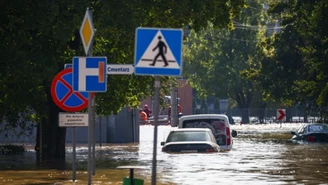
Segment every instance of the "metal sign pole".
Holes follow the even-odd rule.
[[[178,106],[177,99],[177,89],[174,84],[172,87],[171,92],[171,121],[170,119],[171,126],[178,126],[178,113],[177,104]]]
[[[102,121],[101,123],[102,119],[100,116],[99,121],[99,147],[102,147],[102,137],[101,132],[102,128],[101,130],[101,125]]]
[[[88,130],[88,185],[91,185],[92,179],[92,163],[91,152],[91,148],[92,142],[91,144],[92,138],[92,118],[91,114],[92,112],[91,107],[92,97],[92,93],[88,93],[88,123],[89,121]]]
[[[72,130],[72,144],[73,150],[72,154],[73,152],[72,156],[73,154],[72,165],[72,181],[75,182],[76,180],[76,131],[75,129],[77,128],[73,127]]]
[[[92,175],[95,175],[95,119],[96,115],[95,106],[95,95],[94,95],[92,103],[92,124],[91,122],[92,126]]]
[[[92,107],[93,99],[92,94],[90,91],[88,94],[88,117],[89,121],[88,130],[88,185],[91,185],[92,181],[92,174],[93,168],[91,152],[92,152],[91,150],[93,138],[93,124]],[[90,8],[87,8],[87,10],[89,14],[91,20],[89,21],[92,23],[93,16]],[[91,42],[90,48],[88,52],[87,56],[92,56],[92,45],[93,43]]]
[[[160,78],[159,76],[155,76],[155,85],[154,83],[155,89],[155,98],[154,109],[154,135],[153,152],[152,170],[152,185],[156,185],[156,176],[157,170],[156,172],[157,152],[157,137],[158,123],[159,105],[160,82]]]
[[[43,136],[42,131],[43,117],[40,122],[40,125],[39,138],[40,136],[39,140],[40,138],[39,145],[39,150],[40,162],[42,162],[42,151],[43,153],[42,148],[42,144],[43,146],[42,141],[42,134]]]

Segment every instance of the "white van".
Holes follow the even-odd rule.
[[[221,151],[228,151],[232,149],[233,142],[232,133],[232,129],[231,131],[229,120],[227,116],[223,114],[198,114],[196,115],[189,115],[183,116],[179,119],[179,123],[178,128],[207,128],[211,129],[217,141],[217,143],[220,147]]]

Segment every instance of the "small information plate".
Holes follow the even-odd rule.
[[[88,125],[88,114],[86,113],[59,113],[59,127],[87,127]]]

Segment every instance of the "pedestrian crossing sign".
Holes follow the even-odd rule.
[[[169,76],[180,76],[182,69],[182,29],[155,28],[136,28],[135,47],[135,74],[138,75]]]

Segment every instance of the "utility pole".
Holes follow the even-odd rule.
[[[178,126],[178,115],[177,104],[178,106],[177,99],[177,89],[176,84],[174,84],[171,89],[171,126]]]

